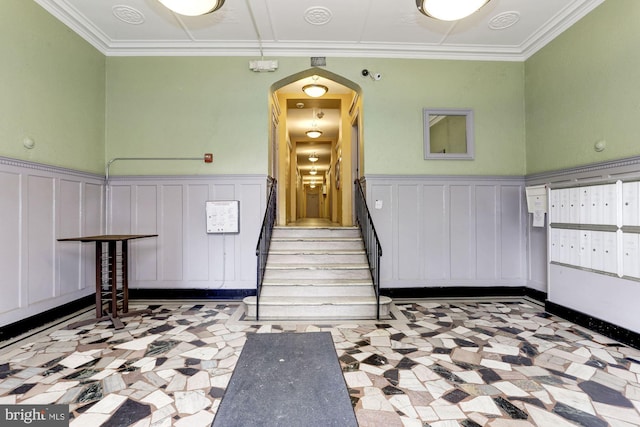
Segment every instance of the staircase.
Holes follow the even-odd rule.
[[[260,320],[310,320],[333,319],[376,319],[376,298],[362,240],[358,229],[354,227],[274,227],[260,299]],[[380,297],[380,319],[390,318],[391,299],[387,297]],[[256,319],[256,296],[244,298],[247,309],[247,317]]]

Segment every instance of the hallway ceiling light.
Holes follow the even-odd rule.
[[[311,129],[305,132],[306,135],[310,138],[315,138],[313,139],[320,137],[323,133],[322,131],[317,128],[315,107],[312,112],[312,116]]]
[[[318,161],[319,159],[316,155],[315,151],[314,153],[311,154],[308,159],[309,159],[309,161],[313,163]]]
[[[211,13],[217,10],[223,6],[225,0],[157,0],[167,8],[178,14],[188,16],[198,16]]]
[[[305,85],[302,89],[308,96],[313,97],[320,97],[327,93],[328,89],[326,86],[317,84],[311,84],[307,85]]]
[[[318,82],[319,77],[316,75],[312,76],[313,83],[306,85],[302,87],[303,92],[309,96],[315,98],[320,97],[324,95],[328,92],[328,87],[320,84]]]
[[[445,21],[452,21],[464,18],[472,14],[477,11],[489,2],[491,0],[416,0],[416,4],[420,12],[429,17]]]
[[[309,173],[312,175],[316,175],[317,173],[317,168],[315,167],[313,167],[310,171]]]

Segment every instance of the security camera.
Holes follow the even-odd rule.
[[[363,69],[361,73],[363,75],[361,76],[367,77],[367,76],[376,81],[381,80],[382,76],[380,73],[373,73],[366,69]]]

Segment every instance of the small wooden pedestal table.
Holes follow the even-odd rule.
[[[95,254],[96,282],[96,319],[90,319],[73,323],[67,326],[70,329],[104,320],[111,320],[115,329],[120,329],[125,326],[119,318],[151,313],[148,309],[128,312],[128,241],[142,238],[157,237],[157,234],[135,235],[118,235],[114,234],[58,239],[60,241],[95,242],[96,248]],[[117,242],[121,242],[121,249],[122,259],[120,271],[122,279],[121,299],[122,309],[119,315],[118,310],[118,297],[117,280],[118,268],[116,258]],[[108,280],[110,297],[108,303],[110,307],[108,311],[103,311],[103,305],[102,272],[105,267],[109,269],[109,275]],[[105,262],[103,258],[103,243],[108,243],[108,256]]]

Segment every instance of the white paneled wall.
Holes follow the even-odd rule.
[[[101,233],[103,193],[103,181],[101,177],[89,174],[4,158],[0,158],[0,289],[2,293],[0,300],[0,326],[9,324],[70,302],[93,293],[95,289],[94,252],[93,246],[72,242],[57,242],[58,238]]]
[[[94,245],[74,242],[57,242],[58,238],[107,233],[159,234],[157,238],[149,238],[130,242],[130,287],[152,289],[254,289],[256,273],[255,246],[266,203],[266,179],[263,175],[131,177],[112,177],[106,190],[101,176],[0,158],[0,272],[0,290],[0,327],[94,293]],[[523,179],[508,177],[369,176],[366,180],[367,198],[383,246],[382,283],[384,287],[465,286],[527,286],[527,231]],[[205,204],[206,200],[240,200],[240,234],[206,234]],[[103,228],[105,190],[107,203],[107,225]],[[380,201],[381,209],[375,209],[375,201]]]
[[[256,284],[256,265],[255,248],[266,205],[266,177],[261,175],[237,175],[231,176],[180,177],[112,177],[108,188],[109,210],[108,232],[128,234],[158,234],[158,238],[148,238],[130,242],[130,288],[178,289],[254,289]],[[236,234],[206,234],[205,204],[206,200],[240,200],[240,232]]]
[[[389,288],[443,286],[523,286],[527,285],[526,250],[527,231],[523,179],[510,177],[376,176],[366,177],[367,199],[383,249],[381,273],[381,285]]]

